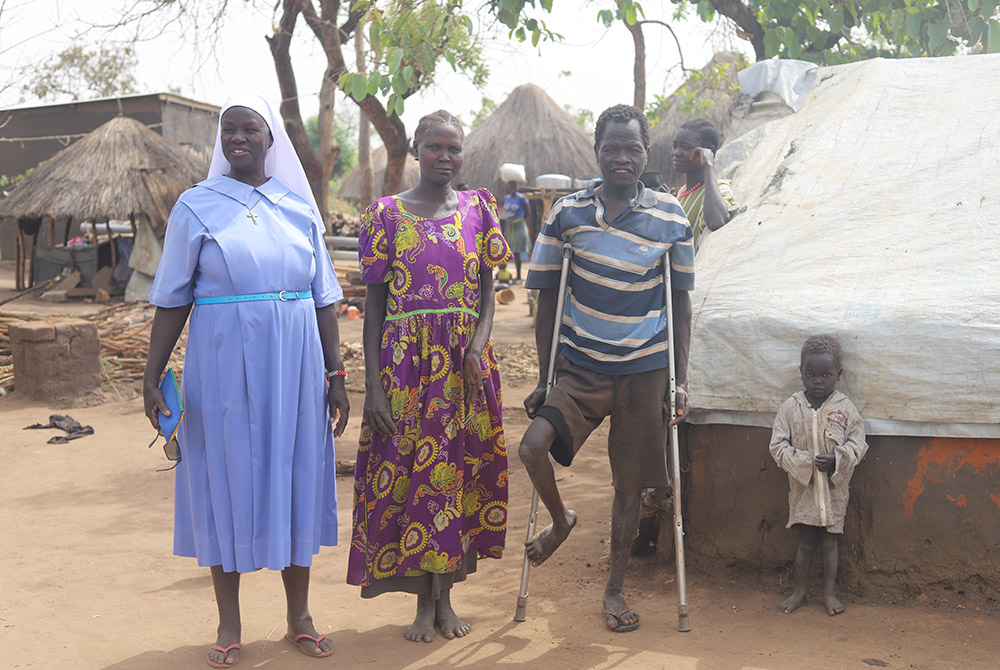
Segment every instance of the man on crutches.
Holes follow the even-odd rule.
[[[650,131],[642,111],[620,104],[603,111],[595,127],[595,154],[604,179],[555,203],[534,247],[526,287],[540,290],[535,330],[540,372],[538,388],[524,401],[529,416],[535,418],[523,438],[518,453],[553,522],[526,541],[526,557],[532,566],[542,565],[568,536],[578,519],[560,498],[550,457],[567,467],[583,443],[608,415],[611,419],[608,449],[614,492],[609,580],[602,601],[608,628],[619,633],[637,629],[640,617],[624,598],[624,576],[639,518],[641,489],[668,486],[665,452],[671,367],[676,381],[676,410],[680,421],[687,413],[686,375],[691,323],[694,253],[691,228],[678,202],[671,195],[646,189],[638,180],[646,162]],[[668,351],[663,258],[668,254],[675,350]],[[573,245],[563,312],[557,313],[563,245]],[[554,385],[545,394],[554,338],[559,347],[554,365]],[[525,573],[519,607],[521,615],[527,598]],[[552,337],[557,320],[561,325],[558,338]]]

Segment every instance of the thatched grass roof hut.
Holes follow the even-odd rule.
[[[524,84],[514,89],[502,104],[468,135],[464,149],[464,164],[458,180],[468,184],[470,188],[488,188],[501,199],[505,191],[499,170],[501,163],[523,164],[526,169],[527,186],[534,185],[537,176],[550,173],[564,174],[573,177],[595,176],[598,172],[593,146],[593,139],[553,100],[539,87],[533,84]]]
[[[180,194],[205,177],[208,168],[193,154],[172,143],[134,119],[119,115],[47,160],[21,181],[9,196],[0,202],[0,215],[17,219],[69,219],[96,221],[146,218],[154,230],[163,231],[170,211]]]
[[[737,104],[740,94],[737,72],[748,64],[742,54],[723,52],[715,55],[705,67],[691,74],[686,82],[673,93],[663,107],[651,136],[649,158],[646,170],[659,172],[662,182],[676,187],[684,178],[675,173],[671,160],[673,139],[679,127],[685,122],[699,118],[704,118],[712,122],[720,131],[720,145],[724,143],[730,129],[732,108]]]
[[[382,191],[385,179],[385,173],[387,165],[387,151],[384,145],[371,152],[371,164],[374,176],[373,192],[376,198],[386,195]],[[350,200],[360,200],[360,190],[361,174],[359,166],[354,168],[344,179],[337,193],[338,198]],[[403,176],[401,182],[400,191],[407,190],[416,186],[420,179],[420,171],[419,166],[413,158],[408,156],[405,162]]]

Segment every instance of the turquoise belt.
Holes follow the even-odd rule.
[[[292,291],[283,291],[271,293],[244,294],[238,295],[214,297],[195,298],[195,304],[200,305],[247,302],[269,300],[292,301],[312,298],[312,290],[300,292]]]

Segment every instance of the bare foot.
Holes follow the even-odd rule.
[[[319,634],[315,627],[311,616],[307,615],[295,621],[289,620],[286,637],[294,644],[298,646],[301,652],[309,656],[322,657],[329,656],[333,648],[333,641],[326,637]]]
[[[436,609],[436,603],[428,596],[418,595],[417,602],[417,612],[414,620],[404,633],[404,638],[410,641],[418,642],[422,641],[428,643],[433,641],[434,637],[434,629]]]
[[[824,596],[824,605],[827,611],[828,615],[833,616],[844,612],[844,607],[840,601],[832,594],[828,594]]]
[[[232,630],[224,629],[220,627],[218,631],[218,636],[215,644],[208,653],[207,657],[210,665],[215,664],[211,667],[229,667],[234,665],[238,662],[240,652],[238,647],[234,646],[240,643],[241,634],[239,630]]]
[[[639,614],[626,603],[623,592],[615,594],[605,594],[604,603],[606,621],[608,628],[615,632],[629,632],[639,628]]]
[[[442,593],[441,598],[437,601],[436,610],[436,623],[440,627],[442,635],[447,639],[452,639],[456,637],[464,637],[470,630],[470,626],[458,617],[451,605],[448,593]]]
[[[565,518],[562,523],[557,524],[553,522],[538,533],[526,543],[526,553],[533,566],[538,566],[545,562],[565,540],[575,525],[577,519],[574,511],[567,510]]]
[[[796,591],[787,599],[778,606],[779,610],[787,614],[790,614],[800,607],[806,600],[806,593],[800,593]]]

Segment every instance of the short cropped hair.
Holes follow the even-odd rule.
[[[707,120],[699,118],[686,122],[680,126],[679,130],[689,130],[699,135],[700,145],[710,149],[714,152],[718,150],[720,139],[718,130],[714,124]]]
[[[611,122],[629,123],[632,119],[638,121],[640,128],[640,132],[644,148],[648,151],[650,145],[649,136],[650,132],[649,123],[643,112],[634,106],[622,104],[618,104],[608,108],[601,113],[595,125],[595,146],[600,146],[606,126]]]
[[[832,356],[835,366],[839,373],[842,368],[842,364],[843,354],[841,346],[837,340],[829,335],[815,335],[807,339],[802,348],[801,352],[800,365],[804,365],[805,360],[807,356],[819,354],[820,355],[827,354]]]
[[[419,145],[426,133],[436,126],[441,125],[452,125],[458,132],[463,141],[465,137],[461,121],[456,117],[445,110],[439,110],[423,116],[420,120],[414,132],[411,150],[412,154],[416,157]]]

